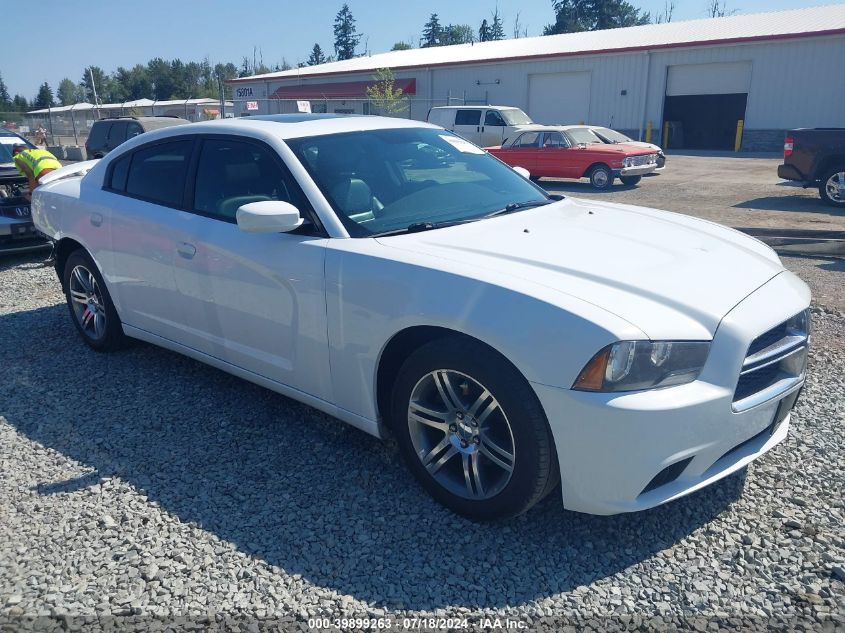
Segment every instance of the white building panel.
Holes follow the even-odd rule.
[[[591,72],[573,72],[571,73],[546,73],[529,75],[529,89],[528,108],[534,121],[546,124],[569,124],[588,121],[590,117]]]
[[[751,62],[733,62],[681,65],[670,66],[668,70],[666,96],[749,93],[752,67]]]

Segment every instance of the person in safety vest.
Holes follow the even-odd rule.
[[[27,178],[29,186],[30,196],[32,191],[39,186],[42,177],[51,172],[62,167],[58,159],[51,153],[44,149],[31,149],[24,144],[14,145],[12,151],[14,164],[20,173]]]

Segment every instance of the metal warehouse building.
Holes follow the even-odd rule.
[[[653,125],[653,140],[660,143],[668,130],[670,147],[694,149],[734,149],[738,121],[744,121],[743,151],[776,150],[782,146],[784,130],[796,127],[845,127],[845,80],[841,70],[845,55],[845,4],[813,8],[660,24],[619,29],[390,52],[337,62],[233,80],[236,116],[297,111],[297,100],[310,100],[312,111],[377,113],[365,95],[377,69],[390,67],[408,99],[408,107],[398,115],[424,120],[430,106],[488,104],[518,106],[540,123],[589,123],[617,128],[635,138],[644,138]]]

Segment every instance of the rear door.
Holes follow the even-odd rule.
[[[455,111],[455,122],[453,128],[455,133],[472,142],[478,144],[480,140],[480,135],[483,109],[462,108]]]
[[[176,252],[180,209],[183,204],[186,177],[194,143],[193,137],[166,140],[142,146],[111,163],[104,184],[105,201],[110,211],[108,222],[111,253],[110,287],[119,302],[121,318],[126,325],[132,326],[180,343],[186,343],[186,333],[192,326],[185,312],[175,284],[173,265]]]
[[[520,166],[530,171],[532,176],[541,174],[537,173],[537,161],[542,133],[532,131],[522,133],[513,144],[503,148],[497,154],[503,161],[512,166]]]
[[[116,148],[126,140],[127,125],[127,121],[115,121],[112,125],[109,131],[106,143],[106,150],[110,151]]]

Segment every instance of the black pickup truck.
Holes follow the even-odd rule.
[[[783,179],[801,182],[805,187],[818,186],[821,199],[831,205],[845,209],[845,128],[818,128],[814,129],[802,128],[788,131],[784,145],[784,163],[778,167],[778,176]]]

